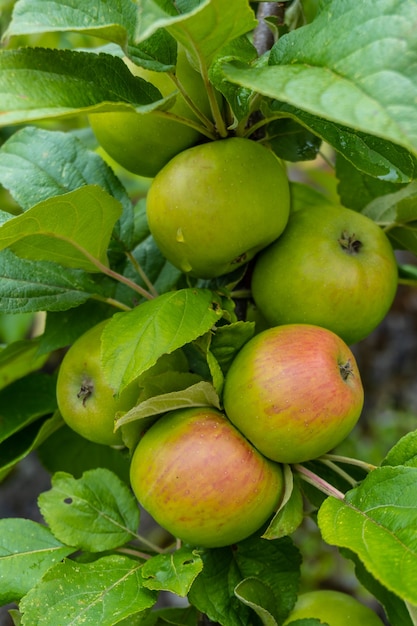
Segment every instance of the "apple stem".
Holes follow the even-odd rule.
[[[104,302],[109,305],[119,309],[123,311],[130,311],[131,307],[128,306],[117,300],[113,298],[108,297],[104,297],[97,294],[94,294],[90,297],[101,302]]]
[[[181,83],[178,79],[175,74],[170,73],[169,75],[172,80],[184,99],[187,104],[192,111],[199,119],[203,124],[206,129],[210,132],[210,136],[214,133],[215,135],[215,129],[214,125],[208,117],[196,106],[183,87]]]
[[[126,252],[126,255],[138,274],[142,279],[146,285],[149,291],[154,297],[158,297],[158,293],[154,286],[144,271],[131,252]]]
[[[356,480],[334,462],[328,459],[319,458],[318,460],[328,467],[340,476],[353,487],[356,487],[358,483]]]
[[[339,490],[319,476],[313,472],[309,470],[300,464],[296,464],[292,467],[300,474],[301,478],[321,491],[328,496],[336,498],[340,500],[344,500],[344,493]]]
[[[341,455],[330,454],[326,454],[320,458],[338,463],[342,463],[347,465],[351,465],[359,467],[367,472],[374,470],[377,466],[361,460]]]
[[[205,126],[197,122],[187,118],[179,116],[169,111],[155,110],[151,114],[157,115],[166,119],[177,122],[184,125],[192,128],[196,130],[201,134],[205,136],[209,139],[213,140],[217,139],[217,134],[216,136],[215,130],[210,130]]]
[[[146,553],[130,548],[123,547],[116,550],[119,553],[141,558],[145,560],[149,560],[154,555]]]

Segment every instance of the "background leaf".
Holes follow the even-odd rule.
[[[16,313],[46,311],[65,311],[79,306],[95,295],[103,296],[103,288],[83,270],[66,268],[59,264],[47,261],[34,261],[20,258],[8,249],[0,250],[0,310],[9,313]]]
[[[78,435],[64,424],[41,444],[37,451],[42,464],[51,475],[60,471],[67,472],[79,479],[86,470],[98,468],[105,468],[115,473],[125,483],[129,483],[130,458],[126,451],[99,444],[93,443]]]
[[[76,479],[68,473],[58,472],[52,478],[52,489],[40,495],[38,500],[40,511],[56,537],[68,545],[93,552],[101,552],[118,547],[135,537],[139,521],[139,511],[136,501],[127,486],[115,474],[103,468],[97,468],[85,472],[81,478]]]
[[[54,261],[66,266],[93,272],[98,271],[94,260],[104,265],[108,265],[107,250],[114,224],[121,214],[121,204],[100,187],[88,185],[74,191],[42,201],[24,213],[5,222],[0,228],[0,249],[9,248],[19,256],[30,259]]]
[[[374,469],[359,486],[347,493],[344,501],[329,497],[321,507],[318,514],[319,526],[324,540],[329,544],[347,548],[357,555],[374,578],[390,590],[411,603],[417,603],[417,589],[414,583],[417,575],[417,536],[415,530],[417,522],[417,468],[400,466],[394,468],[388,466]]]
[[[413,182],[396,192],[379,197],[369,203],[365,208],[363,213],[384,227],[387,234],[395,248],[400,249],[406,249],[417,255],[417,182]]]
[[[14,7],[11,21],[3,38],[21,35],[60,31],[60,32],[71,31],[81,32],[112,41],[122,46],[126,46],[128,35],[133,35],[136,15],[134,4],[127,0],[120,0],[116,3],[108,3],[101,0],[90,0],[87,5],[84,0],[73,0],[65,5],[55,0],[49,0],[46,8],[44,0],[18,0]]]
[[[29,374],[41,368],[44,364],[48,355],[42,355],[38,353],[39,343],[39,339],[29,339],[14,342],[4,348],[0,352],[0,389],[6,386],[12,382]]]
[[[45,572],[63,558],[72,552],[72,548],[66,546],[56,539],[48,528],[31,520],[16,518],[0,519],[0,605],[18,601],[40,580]]]
[[[53,413],[56,409],[56,378],[43,373],[34,373],[15,381],[4,388],[0,390],[0,442],[4,441],[11,436],[41,417]]]
[[[160,356],[170,353],[208,331],[222,315],[221,305],[218,297],[207,289],[183,289],[178,291],[164,294],[150,301],[145,302],[129,312],[114,315],[106,326],[102,336],[102,359],[106,375],[114,387],[120,390],[156,363]],[[117,336],[117,343],[113,340]]]
[[[32,589],[22,600],[20,607],[23,614],[22,626],[32,626],[41,622],[45,626],[52,626],[72,624],[100,624],[100,626],[113,626],[122,620],[152,607],[156,600],[155,593],[143,587],[140,572],[142,563],[125,556],[111,555],[86,564],[78,563],[67,560],[48,571],[40,583]]]
[[[148,105],[160,98],[160,93],[154,86],[140,78],[133,76],[125,63],[119,58],[110,54],[36,48],[23,48],[16,50],[5,50],[0,55],[0,91],[2,95],[0,106],[0,125],[7,125],[49,118],[59,118],[106,110],[132,111],[133,104],[138,111],[142,105],[146,111]]]

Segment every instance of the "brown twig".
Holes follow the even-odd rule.
[[[285,2],[260,2],[257,13],[258,25],[254,32],[253,42],[259,56],[271,49],[275,42],[275,38],[271,29],[266,20],[269,17],[275,17],[278,24],[284,24],[285,14]]]

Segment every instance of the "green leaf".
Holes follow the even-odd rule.
[[[159,357],[172,352],[208,331],[222,315],[220,299],[210,290],[190,288],[164,294],[150,301],[145,302],[131,311],[114,315],[106,326],[102,336],[102,358],[105,374],[115,388],[120,390],[156,363]],[[117,343],[113,340],[117,336]]]
[[[413,467],[417,467],[417,431],[412,431],[403,436],[391,449],[387,454],[382,463],[383,466],[397,466],[401,465]]]
[[[74,0],[70,3],[63,4],[56,0],[49,0],[46,8],[44,0],[18,0],[14,7],[11,21],[3,37],[5,39],[17,35],[40,34],[38,33],[75,31],[102,38],[117,43],[122,47],[126,45],[128,37],[133,35],[136,13],[133,3],[128,0],[120,0],[116,3],[108,3],[101,0],[90,0],[87,5],[84,0]]]
[[[203,568],[203,564],[201,558],[197,552],[186,547],[183,547],[170,554],[163,554],[154,556],[145,563],[142,569],[143,584],[146,588],[157,591],[167,591],[183,597],[187,595],[192,584]]]
[[[215,407],[220,410],[220,400],[212,384],[206,381],[200,381],[192,385],[181,390],[178,390],[154,396],[138,404],[116,421],[116,429],[130,422],[143,419],[148,417],[157,416],[165,412],[184,408],[201,407]],[[182,375],[177,373],[174,379],[179,383],[182,378],[186,381],[191,377],[191,381],[195,379],[195,375],[191,374]],[[165,374],[160,377],[165,378]]]
[[[72,552],[72,549],[58,541],[46,527],[33,521],[19,518],[0,519],[0,605],[18,601],[40,580],[45,572],[63,558]]]
[[[226,63],[237,60],[249,63],[257,59],[257,51],[246,35],[242,35],[223,46],[211,65],[209,71],[209,76],[210,80],[218,91],[223,94],[230,106],[235,117],[238,122],[246,118],[250,113],[253,94],[250,89],[243,88],[233,83],[226,80],[224,74],[222,66]]]
[[[21,461],[29,454],[36,449],[58,429],[62,424],[62,419],[58,412],[50,417],[40,419],[24,427],[16,433],[0,444],[0,481]]]
[[[416,254],[417,252],[417,183],[416,181],[394,193],[379,197],[369,203],[363,211],[363,213],[384,227],[387,235],[395,247],[401,249],[406,249]]]
[[[413,0],[381,0],[377,3],[350,3],[343,0],[328,0],[321,6],[321,11],[312,23],[289,33],[278,40],[270,54],[269,67],[247,68],[231,64],[224,68],[226,77],[230,80],[272,98],[329,121],[389,140],[417,155],[417,111],[415,105],[417,77],[413,63],[408,62],[415,57],[417,43],[410,25],[413,21],[415,6]]]
[[[323,538],[327,543],[349,549],[357,555],[374,578],[401,598],[412,603],[417,603],[417,589],[415,583],[417,575],[417,536],[415,531],[417,523],[417,468],[400,466],[396,467],[386,466],[373,470],[359,486],[347,493],[344,500],[329,498],[322,505],[318,514],[318,522]]]
[[[38,503],[42,515],[56,537],[68,545],[92,552],[100,552],[118,547],[135,537],[139,521],[139,511],[136,501],[125,483],[109,470],[102,468],[97,468],[85,472],[81,478],[76,479],[71,475],[64,472],[58,472],[52,478],[52,489],[39,495]]]
[[[80,306],[92,296],[97,294],[102,295],[103,291],[99,284],[93,281],[91,277],[81,270],[66,268],[58,264],[46,261],[34,262],[30,260],[19,258],[9,250],[5,249],[0,252],[0,310],[7,313],[16,313],[46,311],[65,311],[71,308]]]
[[[169,608],[159,609],[151,612],[147,619],[143,622],[143,626],[165,626],[168,624],[172,626],[198,626],[199,615],[194,606],[188,606],[184,608]]]
[[[14,381],[27,375],[41,368],[49,355],[41,355],[38,353],[39,343],[39,339],[31,339],[17,341],[10,344],[0,351],[0,389]]]
[[[129,249],[132,241],[133,225],[133,210],[131,201],[124,188],[112,170],[98,154],[89,149],[74,135],[68,132],[54,131],[28,126],[14,133],[0,148],[0,183],[9,190],[16,202],[25,210],[46,199],[72,191],[86,185],[98,185],[120,202],[123,208],[120,227],[114,235],[123,240]]]
[[[271,542],[254,536],[231,547],[206,551],[202,554],[204,568],[193,584],[189,594],[189,601],[213,621],[218,622],[223,626],[239,626],[250,623],[251,612],[246,605],[239,601],[235,594],[235,587],[248,578],[257,578],[271,590],[273,601],[272,614],[279,624],[284,620],[293,606],[297,597],[301,558],[297,549],[288,537]],[[267,601],[271,609],[271,600]]]
[[[383,607],[388,619],[389,623],[401,626],[414,626],[404,602],[395,594],[391,592],[378,582],[366,569],[356,555],[344,549],[342,553],[353,561],[355,565],[355,573],[359,581],[377,600]]]
[[[78,435],[67,426],[63,425],[38,447],[37,453],[43,465],[51,475],[60,471],[71,473],[75,477],[80,477],[87,470],[98,468],[105,468],[117,474],[123,482],[128,483],[129,477],[130,459],[126,451],[99,444],[93,443]]]
[[[121,204],[99,187],[89,185],[76,190],[41,202],[24,213],[5,222],[0,228],[0,249],[9,248],[19,256],[33,260],[54,261],[66,266],[93,272],[98,272],[97,263],[108,266],[107,251],[114,224],[121,214]]]
[[[255,330],[255,322],[248,322],[239,321],[234,323],[222,326],[216,328],[215,332],[212,337],[210,345],[210,351],[216,359],[220,366],[223,373],[226,373],[239,350],[243,347],[243,345],[253,337]]]
[[[410,182],[415,176],[416,168],[416,160],[407,150],[398,145],[385,140],[333,122],[327,119],[320,118],[281,102],[274,101],[263,107],[267,118],[278,114],[280,118],[285,117],[272,123],[272,127],[283,122],[288,123],[287,114],[291,119],[300,121],[305,128],[317,137],[311,141],[317,146],[317,139],[320,138],[331,146],[358,170],[381,181],[390,182],[397,184]],[[271,123],[267,127],[267,135],[269,135]],[[299,160],[302,160],[303,154],[299,154]],[[308,144],[305,149],[309,150]]]
[[[55,378],[43,373],[34,373],[17,380],[0,390],[0,442],[4,441],[11,436],[41,417],[53,413],[56,409],[56,394],[55,390],[56,382]]]
[[[50,569],[39,584],[32,589],[21,601],[20,608],[23,614],[22,626],[32,626],[39,623],[45,626],[93,624],[103,626],[114,626],[124,619],[152,607],[156,600],[155,593],[143,587],[140,571],[143,564],[126,556],[109,555],[87,564],[77,563],[67,560]]]
[[[275,608],[275,603],[273,594],[271,590],[268,586],[264,584],[262,580],[254,577],[249,577],[240,582],[235,589],[235,594],[241,602],[253,609],[260,619],[264,626],[277,626],[277,622],[273,616],[273,612]]]
[[[372,201],[377,197],[396,192],[402,188],[397,183],[382,181],[369,175],[358,169],[343,157],[339,154],[336,159],[336,176],[338,180],[337,188],[341,204],[356,211],[360,212]]]
[[[294,478],[290,466],[284,464],[283,469],[284,473],[285,487],[283,497],[278,509],[265,532],[261,536],[266,539],[275,539],[291,535],[299,527],[303,520],[304,516],[304,508],[302,492],[297,482],[294,482]]]
[[[136,36],[138,42],[145,40],[159,28],[164,28],[179,42],[183,45],[195,60],[204,59],[206,66],[209,66],[214,57],[223,46],[242,35],[252,30],[257,24],[254,13],[245,0],[230,0],[226,3],[222,0],[206,0],[194,4],[188,12],[180,13],[174,3],[169,0],[162,3],[155,0],[139,0],[138,17]]]
[[[293,162],[313,160],[315,159],[320,149],[322,143],[321,138],[314,134],[296,121],[288,118],[274,120],[266,126],[265,135],[265,141],[279,158],[284,160]]]
[[[124,111],[133,111],[133,107],[139,110],[147,110],[149,105],[161,97],[160,93],[154,86],[140,78],[133,76],[123,60],[109,54],[66,50],[35,48],[22,48],[17,50],[5,50],[0,53],[0,91],[2,98],[0,105],[0,125],[7,125],[49,118],[62,118],[87,113],[111,110]]]

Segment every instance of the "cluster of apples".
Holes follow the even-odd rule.
[[[282,464],[295,464],[317,458],[337,446],[352,430],[360,416],[364,397],[360,374],[349,344],[360,340],[378,325],[392,304],[397,284],[397,266],[392,247],[382,230],[371,219],[342,207],[320,206],[291,211],[289,183],[281,161],[269,150],[253,140],[235,137],[203,143],[178,153],[160,170],[151,183],[147,201],[149,227],[164,256],[186,274],[207,279],[219,277],[252,261],[252,296],[269,327],[257,334],[241,348],[226,374],[223,392],[223,412],[207,407],[173,411],[159,418],[140,439],[131,461],[131,484],[138,500],[162,527],[189,544],[216,548],[238,542],[258,530],[274,513],[284,493]],[[137,402],[137,389],[131,385],[116,400],[100,372],[100,338],[104,322],[79,339],[65,355],[58,377],[58,404],[65,421],[84,437],[110,445],[121,443],[120,434],[112,432],[115,411],[127,410]],[[104,421],[102,399],[95,405],[94,398],[106,396],[108,418]]]
[[[162,417],[142,438],[132,458],[131,481],[138,499],[160,524],[188,543],[216,547],[243,539],[262,525],[274,511],[282,495],[281,463],[295,464],[316,458],[334,448],[352,431],[362,411],[364,393],[358,368],[349,345],[364,338],[379,324],[392,304],[397,284],[397,266],[392,247],[382,230],[369,218],[342,207],[322,206],[291,211],[287,177],[280,161],[268,149],[253,141],[236,137],[202,144],[184,151],[173,158],[154,178],[148,195],[147,212],[150,229],[164,256],[185,273],[201,278],[215,278],[253,260],[252,297],[270,327],[256,335],[239,352],[226,375],[223,393],[223,416],[211,409],[185,409]]]
[[[184,273],[198,279],[214,279],[248,267],[251,295],[265,328],[244,345],[227,371],[222,395],[223,411],[208,407],[172,411],[159,418],[141,437],[131,460],[131,483],[138,500],[162,527],[187,543],[213,548],[235,543],[258,531],[278,507],[284,490],[282,464],[296,464],[319,457],[337,446],[352,430],[360,416],[364,397],[360,374],[350,345],[363,339],[378,326],[390,308],[397,289],[397,264],[390,242],[377,224],[360,213],[326,203],[294,209],[286,169],[272,151],[255,140],[233,136],[216,140],[204,140],[191,123],[211,119],[206,89],[201,75],[193,69],[180,46],[174,82],[183,87],[171,111],[179,118],[189,118],[191,125],[181,124],[174,118],[122,112],[90,115],[91,125],[104,149],[127,169],[152,178],[147,199],[147,217],[150,230],[164,257]],[[72,428],[88,439],[109,445],[121,444],[121,435],[113,429],[115,412],[129,410],[137,402],[137,389],[132,384],[116,398],[101,372],[100,339],[104,322],[91,329],[70,348],[61,365],[58,380],[58,404],[63,417]],[[140,69],[126,61],[134,74],[155,84],[166,98],[176,89],[168,75]]]

